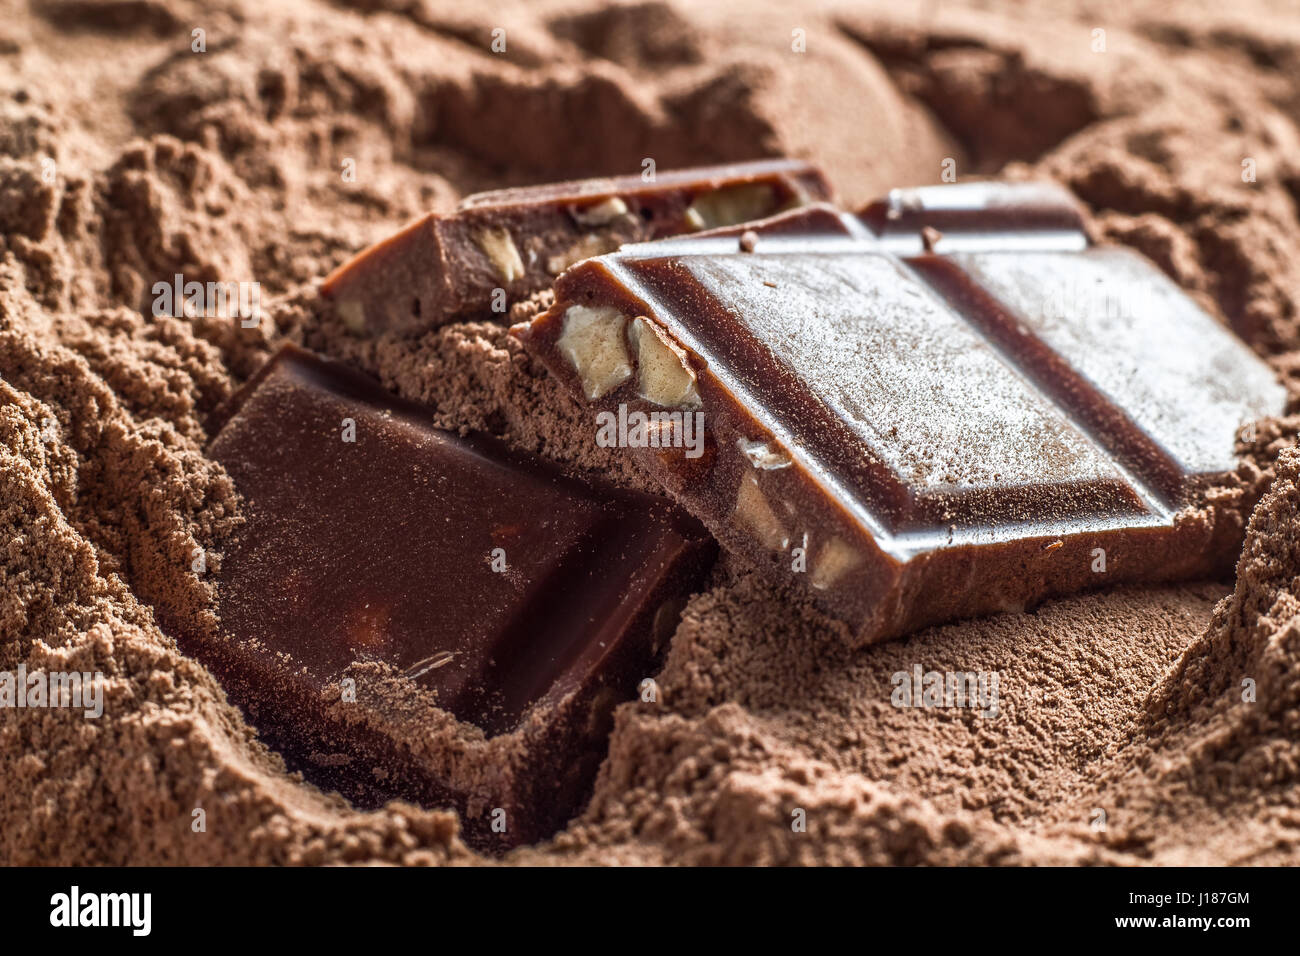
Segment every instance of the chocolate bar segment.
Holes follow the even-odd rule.
[[[1190,485],[1232,470],[1236,464],[1231,437],[1246,420],[1280,411],[1281,392],[1269,370],[1238,340],[1188,298],[1162,271],[1133,250],[1117,247],[1096,247],[1079,253],[1029,252],[1017,255],[970,253],[914,259],[909,262],[968,319],[1009,354],[1015,362],[1142,481],[1173,506],[1189,497]]]
[[[310,779],[370,806],[392,797],[461,809],[470,840],[491,849],[537,840],[554,831],[581,805],[602,756],[612,708],[654,672],[655,654],[675,626],[677,611],[710,562],[715,545],[694,519],[663,499],[578,481],[485,437],[462,437],[432,427],[426,411],[387,394],[370,379],[288,346],[238,396],[209,450],[228,470],[245,501],[246,526],[229,545],[218,578],[222,638],[205,638],[192,647],[269,742]],[[492,829],[492,810],[505,810],[505,832]]]
[[[1235,429],[1249,420],[1281,412],[1285,394],[1266,366],[1137,254],[1109,247],[1062,251],[1070,231],[1059,196],[1036,189],[996,193],[1001,212],[982,226],[965,193],[946,205],[938,194],[908,221],[924,230],[936,221],[967,237],[953,256],[922,252],[936,240],[877,233],[871,219],[815,206],[714,235],[643,244],[582,264],[560,278],[554,308],[514,331],[551,371],[604,413],[653,415],[668,409],[701,415],[709,453],[694,463],[667,448],[632,447],[632,453],[731,550],[805,585],[824,608],[848,623],[858,643],[879,640],[954,617],[1021,607],[1051,595],[1122,581],[1155,581],[1212,574],[1230,568],[1240,542],[1219,528],[1180,517],[1180,509],[1198,488],[1234,466]]]
[[[975,182],[892,190],[886,198],[868,204],[857,216],[892,252],[902,255],[930,252],[1044,250],[1078,251],[1088,244],[1080,206],[1070,193],[1055,184],[1038,182],[1022,183]]]
[[[483,193],[466,198],[455,213],[426,216],[341,266],[325,280],[321,291],[353,331],[419,333],[462,317],[504,313],[510,303],[551,286],[556,276],[578,261],[612,251],[626,243],[706,230],[767,216],[806,202],[829,199],[831,190],[820,170],[808,163],[790,160],[772,160],[660,173],[649,183],[637,174]]]

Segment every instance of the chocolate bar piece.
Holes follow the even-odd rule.
[[[1068,192],[1050,183],[1020,183],[976,182],[893,190],[886,198],[871,203],[858,213],[858,219],[893,252],[901,256],[929,251],[938,253],[977,249],[983,251],[1008,251],[1013,249],[1076,251],[1088,245],[1081,210]]]
[[[806,162],[772,160],[658,173],[649,183],[637,174],[483,193],[466,198],[455,213],[422,217],[394,236],[367,249],[328,276],[321,291],[353,331],[413,333],[427,331],[460,317],[506,312],[509,303],[550,287],[557,275],[582,259],[616,250],[620,245],[763,218],[806,202],[829,199],[831,190],[821,171]]]
[[[710,235],[643,244],[585,262],[560,278],[554,307],[512,332],[573,392],[620,421],[660,421],[654,445],[630,427],[624,444],[727,548],[806,586],[823,608],[845,621],[860,644],[957,617],[1023,607],[1044,597],[1122,581],[1160,581],[1229,570],[1240,547],[1239,530],[1192,519],[1182,510],[1205,484],[1235,467],[1234,434],[1244,422],[1283,411],[1284,392],[1268,368],[1145,259],[1128,249],[1090,246],[1072,198],[1053,187],[977,185],[899,192],[854,216],[820,204]],[[663,413],[693,417],[705,451],[691,460],[673,439]]]
[[[387,394],[370,379],[293,347],[285,347],[237,395],[209,450],[231,475],[245,502],[246,525],[230,544],[219,571],[220,636],[192,641],[192,653],[209,666],[269,742],[310,779],[370,806],[392,797],[461,809],[470,841],[491,849],[533,841],[553,833],[582,803],[604,752],[612,707],[654,672],[656,650],[674,630],[681,604],[706,570],[717,547],[695,520],[664,499],[577,480],[486,437],[461,437],[431,426],[426,410]]]

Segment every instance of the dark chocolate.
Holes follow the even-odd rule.
[[[393,397],[368,378],[294,347],[284,347],[238,395],[209,447],[243,496],[246,524],[227,549],[218,576],[221,635],[192,647],[269,742],[310,779],[370,806],[392,797],[461,809],[471,841],[493,849],[540,839],[560,826],[584,800],[604,750],[612,706],[636,693],[639,682],[654,673],[656,652],[675,626],[678,609],[710,563],[715,545],[696,521],[665,499],[578,480],[486,437],[462,437],[433,427],[426,410]],[[469,726],[456,731],[471,742],[438,752],[420,743],[433,727],[403,726],[390,715],[421,704],[447,712]],[[493,765],[474,766],[474,740],[511,738],[476,757]],[[491,829],[495,809],[504,809],[505,833]],[[356,701],[344,700],[349,678]]]
[[[425,216],[341,266],[325,280],[321,291],[343,321],[356,332],[415,334],[457,319],[506,313],[509,304],[551,286],[556,276],[578,261],[615,250],[624,244],[726,226],[831,197],[829,184],[816,166],[795,160],[766,160],[732,165],[660,172],[649,182],[639,175],[594,179],[483,193],[468,197],[453,214]]]
[[[1159,581],[1226,572],[1237,556],[1240,530],[1189,520],[1180,512],[1207,485],[1235,467],[1235,431],[1249,420],[1282,412],[1285,393],[1265,364],[1182,293],[1159,269],[1129,249],[1090,246],[1074,201],[1055,186],[965,184],[895,194],[854,216],[820,205],[706,235],[632,246],[576,266],[557,282],[555,307],[513,331],[574,392],[607,413],[621,405],[648,414],[665,408],[702,414],[708,454],[693,463],[660,449],[632,448],[650,471],[732,551],[805,585],[824,609],[847,622],[857,642],[880,640],[950,618],[1027,606],[1047,596],[1123,581]]]
[[[891,190],[886,198],[870,203],[857,216],[894,254],[905,255],[929,251],[940,253],[974,250],[1007,251],[1014,249],[1076,251],[1088,245],[1081,209],[1069,193],[1050,183],[1016,183],[976,182]]]

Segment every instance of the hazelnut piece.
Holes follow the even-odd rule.
[[[364,307],[362,301],[358,299],[349,298],[340,300],[336,303],[336,312],[346,328],[354,334],[362,334],[366,328],[366,323]]]
[[[603,226],[628,213],[628,207],[625,201],[619,197],[610,197],[600,202],[583,207],[574,208],[571,213],[575,221],[581,226]]]
[[[717,228],[763,218],[773,213],[778,205],[777,194],[771,185],[760,183],[748,183],[715,190],[698,195],[684,216],[689,227],[697,230]]]
[[[749,472],[741,480],[732,519],[752,532],[763,546],[771,550],[783,550],[789,545],[789,539],[782,525],[767,500],[759,489],[755,473]]]
[[[761,470],[773,470],[787,467],[792,464],[792,459],[786,451],[773,443],[759,440],[748,440],[740,437],[737,442],[737,446],[753,468]]]
[[[567,249],[555,255],[548,257],[546,265],[547,271],[552,275],[558,275],[573,265],[583,260],[614,251],[618,248],[619,242],[614,238],[596,233],[591,233],[579,239]]]
[[[584,393],[589,400],[595,400],[626,381],[632,374],[624,334],[626,317],[614,308],[573,305],[565,313],[562,332],[556,345],[580,376]]]
[[[638,393],[648,400],[664,407],[699,408],[701,401],[696,385],[696,375],[687,362],[685,351],[670,339],[661,328],[644,316],[638,316],[633,321],[629,335],[637,354],[638,376]]]
[[[525,269],[522,259],[516,246],[508,231],[504,227],[480,229],[474,236],[475,243],[491,262],[503,282],[510,283],[525,276]]]
[[[859,556],[850,545],[838,537],[832,537],[819,551],[812,563],[809,580],[814,588],[825,590],[831,587],[860,561]]]

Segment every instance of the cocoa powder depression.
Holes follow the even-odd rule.
[[[847,204],[942,176],[1055,179],[1086,204],[1095,236],[1141,250],[1294,385],[1300,373],[1300,211],[1300,20],[1246,4],[1075,3],[933,4],[619,3],[491,4],[283,0],[274,4],[83,0],[8,1],[0,41],[0,671],[103,673],[102,718],[65,708],[0,709],[0,861],[7,863],[489,863],[462,843],[455,813],[397,803],[364,812],[288,773],[206,670],[177,647],[182,631],[220,632],[213,584],[196,553],[216,561],[243,518],[238,488],[205,452],[210,416],[283,341],[295,342],[368,372],[454,430],[489,432],[516,448],[639,491],[658,490],[629,458],[593,443],[589,418],[496,322],[460,322],[416,338],[354,336],[320,305],[318,282],[353,253],[420,214],[482,189],[637,170],[648,156],[662,169],[787,154],[821,163]],[[551,840],[507,854],[504,863],[1298,863],[1300,835],[1300,416],[1283,416],[1242,432],[1238,473],[1206,503],[1212,519],[1244,526],[1245,546],[1231,580],[1105,590],[853,650],[805,599],[725,556],[686,608],[657,677],[658,699],[621,705],[590,805]],[[151,288],[180,274],[190,281],[259,282],[264,318],[254,329],[228,317],[154,316]],[[893,706],[896,673],[996,674],[997,710]]]

